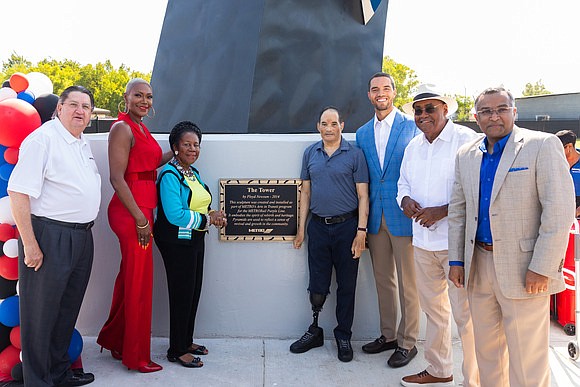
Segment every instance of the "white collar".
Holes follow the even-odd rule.
[[[386,123],[391,128],[392,128],[396,114],[399,110],[395,107],[394,106],[392,110],[381,122],[377,117],[375,112],[373,127],[376,127],[377,123],[382,122]]]

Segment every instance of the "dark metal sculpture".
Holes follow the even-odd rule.
[[[354,131],[372,116],[372,110],[366,96],[368,78],[375,72],[381,70],[385,26],[388,0],[292,0],[169,0],[159,44],[152,77],[156,115],[148,124],[156,132],[169,132],[174,123],[185,119],[195,121],[207,133],[298,133],[313,132],[319,111],[326,105],[335,105],[345,113],[347,131]]]

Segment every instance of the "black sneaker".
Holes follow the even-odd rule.
[[[349,339],[339,339],[337,338],[336,340],[338,352],[338,359],[343,362],[350,362],[353,358],[353,350]]]
[[[315,327],[311,325],[308,330],[301,338],[293,343],[290,347],[290,351],[293,353],[303,353],[313,348],[320,347],[324,345],[324,340],[323,329],[319,327]]]

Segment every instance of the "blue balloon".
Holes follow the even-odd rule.
[[[33,104],[35,100],[35,96],[34,95],[31,91],[26,90],[19,92],[17,95],[17,99],[20,99],[25,101],[31,104],[32,105]]]
[[[19,312],[19,295],[15,295],[5,299],[0,305],[0,322],[6,326],[10,327],[14,327],[20,325]]]
[[[81,354],[83,346],[83,340],[81,335],[75,327],[68,350],[68,354],[71,364],[75,362]]]
[[[8,181],[0,179],[0,198],[4,197],[8,195],[7,192]]]
[[[6,163],[2,165],[0,165],[0,179],[7,181],[8,181],[11,174],[15,166],[16,165],[8,164],[10,163]]]

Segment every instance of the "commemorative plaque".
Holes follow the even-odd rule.
[[[302,183],[300,179],[220,179],[220,207],[227,213],[228,225],[220,230],[220,240],[231,241],[290,241],[294,239],[297,232],[299,200],[299,194]]]

